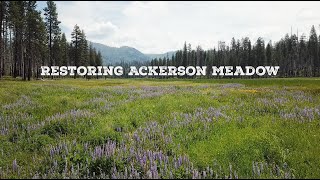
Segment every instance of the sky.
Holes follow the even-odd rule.
[[[119,2],[113,1],[57,1],[58,18],[61,22],[60,27],[70,41],[70,35],[76,23],[84,30],[88,40],[115,47],[126,46],[133,47],[145,53],[164,53],[170,51],[181,49],[185,41],[191,44],[193,48],[199,45],[204,49],[209,49],[217,46],[218,41],[225,41],[228,46],[232,37],[239,39],[244,37],[248,37],[254,42],[258,37],[262,37],[267,42],[270,40],[277,41],[284,37],[286,33],[299,33],[299,37],[303,32],[307,37],[313,24],[320,34],[320,2],[288,2],[284,1],[260,2],[178,2],[162,2],[148,1],[150,2],[124,1]],[[38,9],[42,9],[46,6],[46,2],[38,2]]]

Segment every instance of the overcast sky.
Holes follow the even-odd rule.
[[[257,37],[262,37],[267,41],[272,40],[277,41],[283,37],[286,33],[290,33],[292,28],[294,33],[299,32],[299,36],[303,33],[308,36],[312,25],[315,25],[317,32],[319,32],[320,16],[320,2],[99,2],[95,1],[79,2],[56,2],[62,29],[66,34],[70,42],[70,33],[76,23],[85,31],[88,40],[116,47],[125,46],[131,46],[145,53],[162,53],[174,50],[181,49],[185,41],[192,44],[193,48],[197,45],[201,45],[205,50],[217,46],[217,41],[225,41],[228,45],[232,37],[240,38],[248,36],[252,40],[256,40]],[[38,2],[38,8],[41,9],[45,6],[45,2]]]

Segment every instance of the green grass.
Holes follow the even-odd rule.
[[[252,178],[252,162],[264,162],[281,166],[287,165],[296,178],[320,178],[320,111],[320,78],[304,78],[244,79],[104,79],[98,80],[68,79],[42,80],[27,82],[7,78],[0,80],[0,128],[9,126],[9,132],[0,136],[0,178],[18,178],[27,177],[48,166],[45,162],[51,146],[66,141],[89,142],[92,147],[103,144],[109,139],[121,142],[126,134],[132,135],[139,127],[144,127],[146,122],[157,122],[162,125],[166,124],[175,118],[179,121],[184,121],[184,114],[195,115],[199,108],[206,110],[210,107],[221,110],[222,118],[213,119],[214,123],[210,123],[207,130],[201,130],[202,124],[197,122],[191,126],[171,127],[165,128],[165,134],[171,135],[174,145],[168,147],[159,145],[162,151],[188,156],[195,166],[202,169],[220,164],[223,171],[227,172],[230,164],[236,170],[240,177],[247,177]],[[60,114],[67,114],[76,109],[81,113],[75,118],[70,117],[58,118],[54,121],[29,131],[25,128],[31,125],[36,125]],[[16,159],[20,168],[19,174],[11,170],[12,162]],[[151,145],[145,145],[144,149],[154,149]],[[92,113],[87,116],[81,112]],[[11,119],[6,122],[5,117]],[[121,133],[116,129],[121,128]]]

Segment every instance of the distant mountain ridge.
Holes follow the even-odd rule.
[[[127,46],[115,47],[108,46],[100,43],[92,42],[88,42],[92,44],[92,47],[101,52],[101,53],[103,60],[103,64],[106,65],[114,64],[122,62],[145,62],[155,58],[160,58],[167,57],[171,58],[171,57],[175,52],[176,51],[171,51],[167,53],[161,54],[145,54],[136,49],[132,47]]]
[[[171,51],[161,54],[144,54],[153,59],[156,58],[163,58],[164,57],[171,58],[172,56],[173,55],[177,52],[175,51]]]

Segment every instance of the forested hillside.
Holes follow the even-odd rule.
[[[151,58],[138,50],[134,48],[126,46],[117,47],[113,47],[98,43],[92,42],[91,41],[92,46],[99,51],[100,51],[103,59],[103,64],[108,65],[115,64],[123,62],[131,63],[135,62],[135,61],[144,63],[151,60]]]

